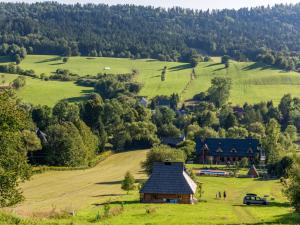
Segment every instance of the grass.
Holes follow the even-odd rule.
[[[138,190],[133,191],[128,194],[120,189],[120,183],[126,171],[131,171],[137,179],[146,179],[145,174],[141,172],[140,164],[145,158],[147,150],[142,150],[116,154],[107,159],[94,168],[88,170],[76,171],[48,172],[34,176],[32,180],[21,185],[27,201],[10,210],[28,216],[33,212],[46,211],[52,208],[63,209],[74,209],[78,212],[74,217],[46,219],[37,219],[29,218],[21,221],[23,225],[68,224],[80,225],[97,224],[129,224],[133,225],[148,224],[177,224],[239,224],[243,223],[252,224],[295,224],[300,223],[300,216],[295,214],[282,193],[282,186],[278,180],[261,181],[256,179],[244,178],[198,177],[199,181],[203,184],[203,195],[202,202],[194,205],[148,204],[140,204]],[[275,199],[267,206],[246,206],[242,205],[243,196],[249,192],[258,194],[262,196],[268,195]],[[116,215],[105,219],[95,220],[98,214],[103,215],[103,203],[109,201],[112,209],[119,207],[124,202],[124,210]],[[17,217],[0,213],[0,223],[11,225]],[[226,200],[220,200],[215,198],[216,193],[226,191],[228,196]],[[197,168],[202,166],[193,165]]]
[[[26,83],[25,87],[21,88],[22,89],[16,91],[17,96],[21,98],[24,102],[31,103],[35,105],[41,104],[42,105],[54,106],[59,100],[63,99],[67,99],[72,102],[75,101],[79,101],[85,98],[87,94],[92,92],[93,88],[87,87],[82,87],[77,85],[72,82],[48,81],[43,81],[39,79],[29,78],[31,77],[26,77]],[[4,74],[4,78],[6,82],[6,84],[10,82],[14,79],[18,77],[18,75],[8,74]]]
[[[243,105],[246,102],[251,103],[255,103],[272,100],[276,104],[278,104],[283,95],[289,93],[295,96],[300,96],[300,74],[296,72],[288,72],[276,69],[272,67],[263,64],[252,62],[238,62],[232,61],[229,68],[225,70],[224,65],[220,64],[220,59],[215,58],[213,62],[201,63],[199,65],[196,69],[196,78],[187,90],[183,95],[183,99],[189,99],[201,91],[205,91],[209,88],[212,77],[228,77],[232,79],[232,87],[230,99],[231,103]]]
[[[188,82],[190,78],[191,69],[189,64],[176,62],[165,62],[149,59],[142,59],[138,60],[118,58],[90,57],[70,57],[68,63],[62,63],[61,57],[46,55],[30,55],[25,58],[20,65],[22,69],[33,69],[38,74],[45,73],[46,75],[50,75],[58,69],[67,69],[74,73],[78,74],[82,76],[87,75],[96,75],[99,73],[109,73],[114,74],[131,73],[133,69],[137,69],[139,73],[137,80],[145,85],[140,95],[152,97],[158,94],[164,94],[169,95],[175,92],[180,93]],[[164,66],[168,66],[167,78],[165,82],[161,82],[160,76]],[[110,70],[104,70],[105,67],[110,67]]]
[[[147,96],[151,98],[157,95],[169,95],[173,93],[180,93],[182,101],[190,99],[196,94],[202,91],[206,91],[210,86],[211,79],[215,77],[231,77],[233,82],[231,92],[230,101],[234,104],[242,105],[246,102],[251,103],[255,103],[272,100],[277,105],[284,94],[290,93],[294,96],[300,96],[300,74],[295,72],[286,72],[263,64],[252,62],[240,62],[232,61],[228,69],[224,68],[224,65],[220,64],[220,58],[216,57],[210,62],[199,63],[196,69],[196,78],[190,82],[191,69],[189,64],[176,62],[164,62],[148,59],[133,60],[133,59],[110,58],[96,57],[98,58],[78,57],[70,57],[68,63],[62,63],[61,57],[46,55],[30,55],[19,65],[24,69],[33,69],[38,74],[44,73],[48,75],[52,74],[57,69],[67,69],[82,76],[87,74],[94,75],[98,73],[130,73],[134,68],[140,72],[135,79],[144,85],[140,93],[141,96]],[[36,104],[47,104],[51,106],[60,99],[65,98],[70,98],[74,101],[81,99],[85,92],[91,90],[91,88],[78,87],[71,82],[44,82],[37,80],[30,80],[27,86],[18,93],[26,101]],[[168,68],[166,77],[166,81],[162,82],[160,76],[164,65]],[[110,70],[104,70],[105,67],[110,67]],[[4,61],[1,63],[8,63]]]

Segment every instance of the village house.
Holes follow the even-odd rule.
[[[206,164],[207,163],[220,164],[233,163],[239,161],[243,158],[248,158],[249,162],[253,162],[261,156],[262,152],[259,141],[258,140],[249,138],[245,139],[220,138],[219,138],[208,138],[203,141],[199,139],[196,139],[196,152],[199,158],[200,163]]]
[[[164,163],[154,163],[152,173],[150,177],[143,187],[140,192],[141,196],[141,202],[146,203],[173,203],[188,204],[192,204],[196,201],[195,196],[196,191],[197,187],[196,183],[192,180],[185,170],[184,164],[180,162],[166,162]]]

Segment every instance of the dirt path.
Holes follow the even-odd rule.
[[[53,208],[60,209],[76,209],[91,206],[95,203],[103,202],[107,200],[124,194],[120,187],[121,180],[122,180],[126,171],[131,171],[134,175],[136,179],[145,178],[145,174],[142,173],[140,166],[140,162],[144,160],[146,155],[147,150],[141,150],[139,151],[126,152],[113,155],[92,169],[77,171],[55,171],[33,176],[31,180],[23,184],[21,187],[24,193],[26,200],[21,204],[14,208],[14,211],[20,214],[27,215],[33,212],[38,212],[50,210]]]

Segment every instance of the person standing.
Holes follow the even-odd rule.
[[[223,193],[224,200],[226,200],[227,195],[225,190]]]
[[[220,190],[219,193],[219,199],[223,198],[222,197]]]

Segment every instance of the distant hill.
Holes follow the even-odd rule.
[[[203,54],[214,55],[221,55],[228,54],[236,59],[243,60],[249,59],[256,60],[258,55],[269,51],[274,55],[278,54],[283,55],[292,61],[293,68],[299,67],[300,40],[300,4],[294,5],[280,5],[273,7],[262,7],[250,9],[211,11],[199,11],[177,8],[167,10],[160,8],[126,5],[109,6],[105,5],[62,5],[58,3],[49,2],[45,3],[27,4],[0,3],[0,42],[8,44],[0,47],[0,54],[10,54],[9,45],[15,44],[26,48],[28,53],[41,54],[109,56],[116,57],[154,58],[168,61],[175,60],[187,61],[191,54],[191,49],[195,49]],[[270,63],[274,65],[277,55],[274,59],[270,58]]]

